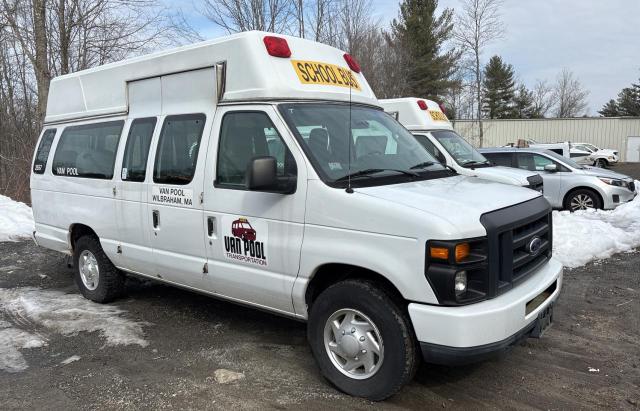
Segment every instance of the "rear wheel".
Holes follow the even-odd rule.
[[[564,207],[566,209],[573,212],[574,211],[592,209],[601,209],[602,207],[601,201],[599,196],[593,191],[588,189],[579,189],[572,192],[566,197]]]
[[[121,295],[124,288],[124,275],[113,265],[104,252],[98,239],[93,236],[84,236],[77,240],[74,249],[75,281],[80,291],[84,297],[95,302],[102,303],[106,303],[111,301]]]
[[[373,283],[361,280],[346,280],[331,286],[321,293],[312,305],[308,325],[308,338],[315,358],[324,377],[343,392],[376,401],[385,399],[394,394],[405,384],[412,379],[419,363],[418,347],[408,317],[384,291]]]

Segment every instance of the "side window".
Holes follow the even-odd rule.
[[[159,139],[155,162],[153,179],[155,183],[183,185],[189,184],[193,178],[195,171],[201,138],[206,118],[204,114],[190,114],[169,116],[165,119]]]
[[[107,122],[68,127],[64,129],[57,147],[52,166],[54,175],[103,179],[111,179],[113,176],[116,153],[124,121]]]
[[[146,168],[150,144],[153,134],[157,119],[155,118],[145,118],[141,119],[135,119],[131,124],[125,149],[121,173],[121,177],[123,181],[143,182],[145,180]]]
[[[296,175],[297,171],[294,158],[266,113],[260,112],[229,112],[224,116],[221,126],[217,165],[216,185],[234,186],[238,188],[244,188],[246,181],[246,172],[251,160],[255,157],[264,156],[276,157],[278,178]]]
[[[419,143],[433,156],[441,163],[446,165],[446,158],[435,145],[431,142],[427,136],[423,135],[417,135],[413,135]]]
[[[37,174],[43,174],[45,171],[48,158],[53,141],[56,133],[56,129],[47,129],[44,133],[39,144],[34,161],[33,172]]]
[[[541,155],[529,153],[517,153],[517,159],[519,168],[531,171],[544,171],[544,166],[551,164],[557,164],[558,170],[562,170],[564,168],[551,159],[547,157]]]
[[[512,153],[481,153],[494,164],[500,166],[513,167],[512,160]]]

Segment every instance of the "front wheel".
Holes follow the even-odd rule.
[[[419,363],[418,347],[407,316],[382,289],[369,281],[359,280],[347,280],[332,285],[320,294],[311,307],[308,326],[308,338],[315,358],[324,377],[340,390],[348,394],[376,401],[383,400],[396,393],[401,387],[412,379]]]
[[[607,168],[608,163],[607,162],[605,159],[600,158],[596,160],[594,166],[600,168]]]
[[[598,209],[603,208],[599,197],[594,191],[587,189],[580,189],[572,192],[568,195],[565,201],[564,208],[570,211],[574,211],[592,209]]]

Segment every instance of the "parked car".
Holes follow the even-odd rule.
[[[123,293],[125,272],[305,321],[309,345],[323,376],[342,391],[372,400],[385,400],[413,378],[422,356],[428,362],[450,364],[481,360],[488,354],[504,351],[523,338],[540,336],[549,325],[562,283],[562,265],[552,257],[552,220],[550,204],[536,191],[456,174],[439,163],[402,125],[382,110],[354,57],[330,46],[295,37],[251,31],[64,75],[51,80],[45,122],[32,164],[31,194],[35,224],[34,238],[39,245],[73,256],[76,286],[87,299],[105,304]]]
[[[604,168],[614,165],[619,161],[618,153],[616,150],[608,149],[600,149],[592,144],[584,143],[571,143],[571,152],[573,155],[574,151],[586,152],[590,153],[587,158],[586,163],[597,167]]]
[[[481,178],[487,180],[526,187],[543,192],[543,181],[538,173],[498,166],[491,163],[468,142],[453,130],[452,126],[441,107],[434,101],[412,97],[404,98],[380,100],[380,104],[387,112],[391,114],[413,134],[420,144],[436,158],[441,163],[452,168],[459,174]]]
[[[479,150],[493,163],[505,166],[540,172],[544,180],[544,196],[554,208],[574,211],[592,208],[599,209],[613,209],[619,205],[632,200],[637,195],[634,181],[631,177],[601,168],[580,165],[568,158],[551,151],[537,148],[487,148]]]

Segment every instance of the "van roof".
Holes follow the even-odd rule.
[[[256,31],[236,34],[117,62],[57,77],[51,81],[45,122],[52,122],[123,113],[128,111],[127,82],[215,66],[226,61],[224,92],[221,101],[253,101],[260,100],[305,99],[350,101],[379,106],[377,101],[363,74],[351,71],[342,51],[327,45],[295,37]],[[273,57],[269,54],[264,42],[265,36],[275,36],[285,39],[291,52],[290,58]],[[352,88],[348,86],[350,74],[354,81]]]
[[[387,99],[380,100],[379,104],[383,107],[385,111],[392,114],[397,113],[396,119],[410,131],[422,131],[438,129],[454,129],[446,116],[442,111],[438,103],[434,101],[412,97],[407,98]],[[421,102],[420,101],[425,102],[423,106]],[[421,108],[421,105],[426,108]]]

